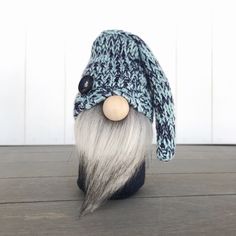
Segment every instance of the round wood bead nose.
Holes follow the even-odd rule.
[[[115,121],[119,121],[123,119],[128,115],[129,111],[129,105],[127,101],[124,97],[116,95],[112,96],[111,96],[106,99],[103,104],[103,112],[106,117],[110,120]]]

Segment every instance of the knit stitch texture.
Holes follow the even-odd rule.
[[[155,113],[157,141],[157,158],[162,161],[169,161],[174,157],[175,151],[175,119],[173,98],[168,80],[159,63],[156,59],[151,51],[142,39],[136,35],[122,30],[104,30],[100,34],[93,43],[89,61],[83,72],[82,77],[89,75],[93,78],[93,82],[92,89],[85,94],[77,93],[74,103],[74,119],[85,109],[88,109],[102,102],[108,97],[114,95],[119,95],[124,97],[132,107],[133,106],[137,111],[143,113],[152,123]]]

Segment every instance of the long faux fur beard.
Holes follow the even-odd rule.
[[[143,114],[138,112],[131,107],[128,116],[123,120],[116,122],[110,120],[105,117],[102,110],[102,103],[82,112],[76,119],[74,128],[76,145],[79,161],[79,171],[83,171],[83,175],[85,175],[85,197],[80,210],[80,216],[86,215],[88,213],[92,212],[99,207],[119,189],[124,186],[127,181],[135,174],[144,160],[148,164],[151,158],[152,130],[152,123]]]

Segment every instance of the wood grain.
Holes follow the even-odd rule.
[[[74,146],[50,146],[0,147],[0,235],[81,235],[85,236],[136,235],[160,236],[165,235],[197,235],[219,236],[226,235],[232,236],[236,235],[236,189],[235,185],[236,179],[236,146],[186,146],[178,145],[175,159],[167,163],[159,162],[154,155],[146,174],[145,185],[134,195],[130,198],[122,200],[110,200],[94,213],[79,219],[78,214],[83,198],[83,192],[79,190],[76,184],[78,162]],[[152,152],[155,153],[155,145]]]

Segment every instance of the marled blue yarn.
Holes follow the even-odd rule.
[[[89,109],[103,101],[108,97],[114,94],[123,96],[137,111],[143,113],[153,123],[153,115],[155,111],[157,142],[157,159],[164,161],[169,161],[174,157],[175,151],[175,124],[174,103],[170,87],[167,79],[160,65],[144,41],[136,35],[120,30],[104,30],[100,34],[93,42],[90,59],[81,77],[88,75],[93,76],[94,80],[92,89],[86,94],[77,93],[74,104],[74,119],[85,109]]]

